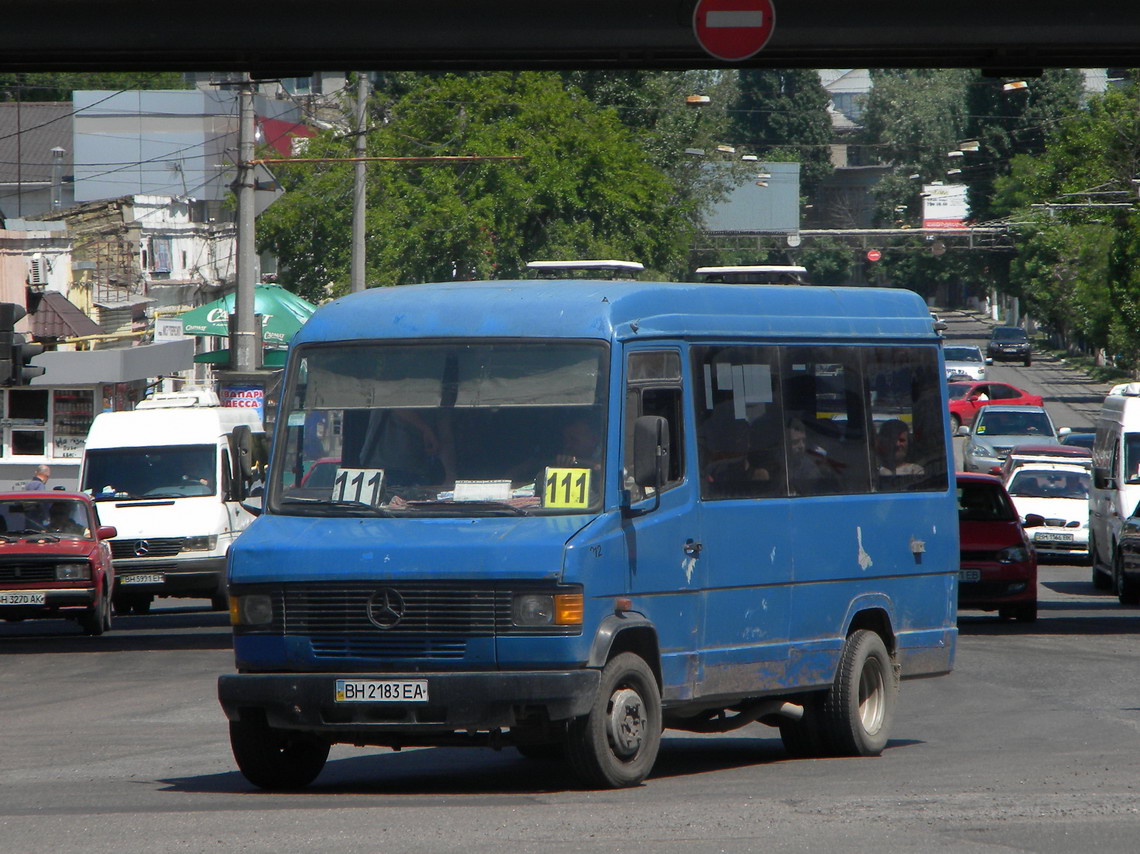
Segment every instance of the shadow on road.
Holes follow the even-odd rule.
[[[208,608],[180,608],[156,609],[146,616],[115,616],[111,631],[99,637],[85,636],[74,622],[62,619],[0,622],[0,652],[7,654],[62,654],[160,650],[220,650],[233,648],[228,613],[212,611]]]
[[[376,753],[329,761],[316,781],[303,791],[291,793],[269,793],[256,789],[237,772],[162,780],[168,793],[245,793],[264,798],[305,796],[307,806],[313,806],[312,799],[324,795],[438,795],[495,795],[495,803],[502,805],[501,795],[539,796],[546,793],[583,789],[581,784],[562,760],[528,760],[509,747],[497,752],[487,748],[428,748]],[[679,777],[788,762],[839,762],[842,758],[810,760],[790,759],[774,729],[755,724],[757,737],[695,737],[666,734],[651,779]],[[918,741],[899,739],[890,741],[888,751],[922,743]],[[337,806],[347,805],[337,799]]]

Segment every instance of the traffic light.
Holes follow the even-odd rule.
[[[41,344],[27,341],[23,335],[14,331],[14,325],[27,314],[23,306],[13,303],[0,303],[0,385],[26,385],[35,377],[45,374],[44,367],[29,365],[30,360],[44,351]]]

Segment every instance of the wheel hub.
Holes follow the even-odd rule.
[[[609,737],[615,753],[620,756],[627,757],[636,754],[641,745],[646,724],[643,700],[634,689],[624,688],[615,692],[611,698],[609,721]]]

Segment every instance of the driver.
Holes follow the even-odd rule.
[[[45,530],[50,533],[70,535],[84,535],[86,528],[75,521],[72,515],[73,503],[58,501],[50,504],[48,519]]]

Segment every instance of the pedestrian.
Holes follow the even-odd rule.
[[[51,475],[50,467],[42,464],[37,466],[33,477],[27,481],[24,487],[24,491],[41,491],[47,489],[46,485]]]

